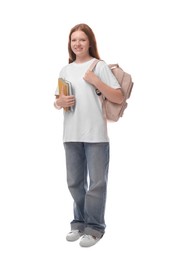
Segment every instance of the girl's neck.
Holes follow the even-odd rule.
[[[83,63],[88,61],[92,59],[94,57],[90,56],[87,56],[83,57],[76,57],[76,58],[75,62],[78,63]]]

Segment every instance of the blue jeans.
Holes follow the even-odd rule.
[[[66,156],[67,181],[68,187],[73,198],[74,202],[74,218],[71,224],[71,229],[78,229],[86,234],[91,235],[98,237],[102,237],[105,231],[106,226],[104,218],[107,189],[108,172],[109,164],[109,142],[97,143],[67,142],[65,142],[64,145]]]

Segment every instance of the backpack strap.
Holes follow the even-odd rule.
[[[89,70],[92,71],[93,71],[95,67],[99,61],[98,59],[95,59],[91,65],[90,64]]]
[[[102,94],[101,91],[99,97],[99,98],[101,102],[103,111],[103,114],[106,120],[106,112],[104,104],[104,99],[105,99]],[[93,71],[95,67],[100,60],[96,59],[95,59],[91,65],[90,64],[89,70],[92,71]],[[97,88],[96,91],[97,93]]]
[[[95,67],[100,60],[96,59],[95,59],[91,65],[90,64],[89,71],[93,71]],[[99,92],[96,88],[96,94],[97,92],[97,90],[100,94],[99,95],[100,98],[102,95],[100,91]],[[97,94],[97,95],[98,95],[99,94]]]

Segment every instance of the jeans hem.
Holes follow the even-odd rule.
[[[86,227],[84,232],[87,236],[88,235],[94,236],[98,238],[102,238],[104,234],[104,231],[100,231],[95,229],[89,228],[91,227]]]
[[[79,230],[80,232],[84,232],[85,225],[82,223],[72,223],[71,226],[71,230]]]

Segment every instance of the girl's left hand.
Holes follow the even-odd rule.
[[[83,78],[83,79],[89,83],[90,84],[94,85],[95,87],[95,85],[98,80],[98,78],[94,72],[90,70],[88,70],[85,74]]]

